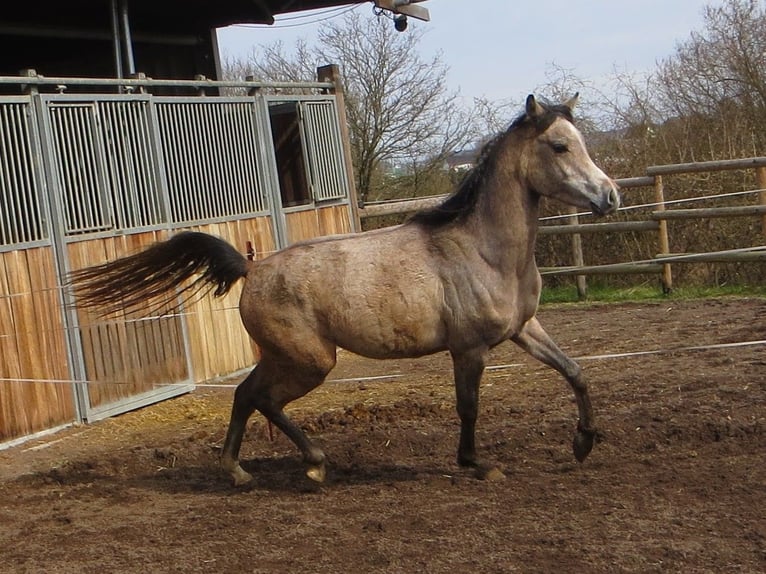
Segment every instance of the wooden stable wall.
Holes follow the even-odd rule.
[[[238,307],[242,284],[237,284],[227,296],[218,299],[210,295],[186,305],[181,316],[168,311],[168,316],[123,312],[101,317],[94,311],[78,309],[77,314],[87,386],[88,408],[96,410],[152,390],[158,386],[185,382],[200,382],[228,375],[249,367],[257,361],[257,350],[242,325]],[[38,247],[0,253],[0,349],[0,442],[73,422],[77,418],[73,385],[70,381],[64,321],[52,247]],[[67,256],[70,270],[83,268],[136,252],[178,231],[154,231],[70,241],[67,245]],[[192,229],[222,237],[246,255],[250,244],[257,259],[267,257],[277,250],[270,216],[201,225]],[[325,235],[350,232],[348,205],[339,205],[285,214],[290,243]]]
[[[187,306],[186,322],[188,330],[194,383],[227,375],[255,364],[257,351],[254,347],[242,324],[239,313],[239,296],[243,285],[240,280],[229,294],[221,298],[214,298],[211,294],[196,303]],[[263,258],[273,253],[276,249],[272,230],[270,217],[260,217],[252,219],[245,219],[199,226],[196,230],[221,237],[233,245],[245,256],[249,241],[252,245],[256,258]]]
[[[296,242],[320,236],[348,233],[352,232],[349,214],[349,208],[346,204],[293,212],[285,214],[288,241],[291,245]]]
[[[66,382],[69,378],[64,329],[52,248],[46,246],[0,253],[0,442],[75,421],[76,414],[72,385]]]

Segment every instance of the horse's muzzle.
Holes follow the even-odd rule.
[[[594,215],[598,215],[602,216],[610,214],[614,212],[619,208],[621,201],[619,193],[616,187],[612,185],[611,189],[600,197],[598,202],[591,202],[591,209]]]

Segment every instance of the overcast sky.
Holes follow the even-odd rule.
[[[601,87],[615,69],[631,73],[651,71],[657,62],[672,54],[677,43],[686,39],[691,31],[702,28],[703,6],[724,4],[722,0],[635,0],[628,2],[609,0],[549,0],[518,2],[507,0],[428,0],[420,5],[430,10],[431,22],[421,22],[411,19],[409,26],[427,30],[421,44],[424,59],[442,50],[442,60],[450,67],[448,77],[451,87],[458,88],[468,98],[483,96],[493,100],[520,99],[545,82],[545,72],[552,64],[572,71],[573,75]],[[333,11],[307,12],[287,15],[273,26],[235,26],[219,30],[219,45],[224,56],[247,56],[254,46],[280,40],[290,49],[299,37],[312,42],[326,18],[340,18],[349,7]],[[365,3],[353,9],[372,18],[372,3]]]

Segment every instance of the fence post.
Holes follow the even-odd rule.
[[[756,179],[757,185],[760,191],[759,194],[759,198],[760,204],[766,206],[766,167],[761,166],[756,168]],[[764,213],[761,218],[762,234],[766,239],[766,213]]]
[[[659,239],[659,249],[661,255],[669,255],[669,242],[667,224],[667,220],[660,218],[658,227]],[[655,178],[654,190],[655,188],[655,201],[657,204],[656,211],[665,211],[665,205],[664,190],[662,176],[658,175]],[[663,263],[661,278],[663,293],[668,295],[672,290],[672,273],[670,263]]]
[[[584,267],[584,259],[582,249],[581,235],[579,233],[571,234],[571,244],[573,265],[577,267]],[[578,294],[578,299],[582,301],[587,298],[587,281],[585,275],[576,275],[576,283]],[[572,216],[567,218],[567,223],[571,225],[575,225],[579,224],[579,219],[576,208],[570,207],[567,212]]]

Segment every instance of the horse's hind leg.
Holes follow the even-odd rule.
[[[335,359],[333,353],[322,357],[323,361],[314,361],[311,367],[302,367],[291,361],[278,361],[270,356],[264,356],[259,364],[237,388],[232,409],[231,419],[224,444],[221,460],[222,467],[232,475],[235,485],[246,484],[252,480],[252,476],[241,468],[238,458],[247,420],[256,409],[260,412],[289,438],[301,450],[304,460],[309,466],[306,474],[313,480],[321,482],[325,479],[325,454],[309,440],[300,428],[284,414],[283,407],[290,402],[302,396],[323,382],[326,375],[334,365]]]
[[[223,469],[231,474],[236,486],[250,482],[254,477],[242,469],[238,459],[240,449],[246,426],[247,421],[255,409],[255,390],[259,366],[256,366],[242,382],[236,388],[230,421],[221,457],[221,465]]]
[[[586,458],[592,449],[595,433],[592,408],[587,385],[582,375],[580,366],[566,355],[553,341],[542,327],[537,319],[533,317],[527,322],[519,333],[512,337],[513,341],[535,358],[555,369],[565,377],[574,391],[579,413],[579,419],[573,445],[574,454],[576,459],[581,462]]]

